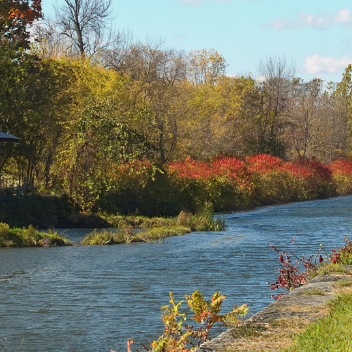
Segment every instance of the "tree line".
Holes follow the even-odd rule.
[[[347,67],[341,81],[335,85],[316,78],[307,82],[297,77],[295,67],[282,57],[263,59],[258,66],[259,80],[251,75],[230,77],[226,73],[226,59],[213,49],[193,51],[189,53],[167,48],[160,42],[142,42],[134,39],[129,33],[112,31],[111,1],[93,0],[64,0],[63,6],[56,9],[56,18],[43,20],[40,0],[0,0],[0,130],[20,137],[21,141],[13,145],[2,145],[0,151],[0,174],[34,178],[38,189],[42,192],[65,193],[82,204],[89,194],[100,197],[107,192],[121,188],[117,181],[121,164],[132,169],[135,162],[140,161],[153,165],[150,178],[163,171],[168,163],[190,157],[196,160],[209,160],[220,154],[242,157],[259,153],[272,155],[287,160],[305,160],[314,158],[326,163],[351,153],[352,96],[351,65]]]

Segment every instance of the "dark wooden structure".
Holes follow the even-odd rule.
[[[0,143],[5,142],[15,142],[20,140],[20,138],[14,136],[0,131]]]
[[[20,178],[18,181],[14,179],[14,177],[11,178],[7,177],[2,177],[0,174],[0,190],[6,189],[14,189],[16,184],[19,190],[21,182]],[[0,145],[4,143],[12,143],[17,142],[21,139],[19,138],[14,136],[0,131]],[[3,155],[5,161],[7,159],[11,152],[11,150],[7,151],[9,152],[5,152],[5,155]],[[5,162],[0,160],[0,164],[2,167],[1,162]],[[0,150],[1,152],[1,147]]]

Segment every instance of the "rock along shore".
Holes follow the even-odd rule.
[[[321,275],[314,278],[309,283],[294,290],[289,294],[282,297],[237,326],[229,329],[215,338],[203,344],[193,352],[252,351],[277,351],[291,344],[294,338],[289,339],[286,335],[291,331],[291,334],[303,329],[309,324],[323,317],[328,314],[329,309],[326,303],[334,298],[341,290],[337,282],[341,280],[352,282],[352,266],[344,266],[345,273],[333,273],[329,275]]]

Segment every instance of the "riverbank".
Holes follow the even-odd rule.
[[[101,214],[110,220],[109,225],[114,225],[115,230],[95,230],[85,236],[81,242],[84,245],[102,245],[125,244],[140,242],[155,242],[162,241],[168,237],[184,235],[193,231],[223,231],[226,227],[224,218],[215,218],[212,212],[208,208],[194,215],[186,212],[181,212],[176,218],[152,218],[133,216],[108,216]],[[27,228],[11,228],[8,224],[0,222],[0,247],[27,247],[65,245],[72,245],[72,243],[62,236],[58,236],[52,229],[47,232],[39,232],[31,225]]]
[[[193,352],[220,352],[224,351],[233,352],[246,351],[250,352],[287,351],[303,351],[307,352],[324,350],[314,343],[319,340],[320,346],[324,346],[324,339],[329,340],[328,336],[319,336],[314,341],[314,329],[318,324],[322,325],[324,317],[328,317],[334,308],[338,310],[344,299],[352,302],[352,266],[344,266],[345,273],[331,273],[327,275],[320,275],[311,280],[308,284],[294,290],[289,294],[272,303],[264,309],[238,326],[230,329],[198,348]],[[328,325],[326,329],[327,334],[332,333],[338,334],[341,329],[336,326],[330,331]],[[338,342],[330,346],[334,351],[347,352],[351,349],[337,349]],[[341,340],[340,344],[346,346],[346,341]],[[348,311],[343,316],[347,318]],[[316,321],[316,325],[310,325]]]
[[[224,219],[220,218],[215,219],[213,214],[209,209],[205,209],[195,215],[181,211],[177,218],[152,218],[132,216],[107,216],[109,223],[119,230],[114,232],[105,230],[101,231],[95,230],[86,236],[81,242],[84,245],[100,245],[123,244],[138,242],[155,242],[162,241],[168,237],[184,235],[194,231],[224,231],[226,226]],[[140,232],[135,230],[140,228]]]
[[[156,242],[163,241],[165,238],[175,236],[181,236],[191,232],[191,229],[186,227],[180,226],[175,226],[171,227],[157,227],[146,230],[139,232],[135,232],[131,227],[130,229],[126,228],[123,230],[118,230],[114,232],[106,230],[100,231],[95,230],[91,233],[85,236],[81,242],[84,245],[102,245],[125,244],[140,242]]]
[[[222,218],[213,219],[213,211],[209,208],[204,208],[193,214],[186,211],[181,211],[178,216],[170,217],[151,217],[132,215],[119,215],[102,212],[87,215],[80,212],[72,204],[67,197],[43,196],[34,194],[23,196],[0,196],[0,222],[7,223],[11,227],[24,227],[33,226],[39,228],[107,228],[111,227],[122,229],[128,226],[131,226],[136,229],[148,229],[162,227],[184,226],[190,228],[191,231],[221,231],[224,227],[224,223]]]
[[[50,230],[47,232],[41,232],[37,230],[32,226],[27,227],[29,228],[10,228],[8,224],[0,223],[0,248],[11,248],[34,247],[48,247],[67,246],[71,246],[72,242],[62,235],[58,235],[55,231]]]
[[[352,193],[352,162],[345,160],[338,160],[326,165],[314,160],[297,162],[288,162],[272,156],[263,154],[239,159],[232,157],[219,157],[207,162],[194,161],[190,159],[169,164],[165,170],[156,173],[153,179],[149,179],[148,165],[134,165],[132,171],[128,168],[121,169],[118,174],[117,187],[114,191],[106,192],[90,203],[90,209],[83,214],[84,205],[65,195],[59,197],[34,194],[22,196],[0,196],[0,221],[17,227],[33,225],[40,228],[57,227],[97,228],[120,227],[119,223],[125,223],[136,226],[153,222],[143,218],[159,217],[156,223],[164,222],[164,226],[169,226],[167,218],[175,218],[181,211],[195,214],[207,208],[219,213],[253,209],[259,206],[328,198]]]

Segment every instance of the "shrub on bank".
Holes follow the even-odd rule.
[[[168,168],[173,187],[179,190],[180,198],[183,208],[195,211],[207,203],[212,205],[216,211],[243,209],[259,205],[275,204],[285,202],[321,198],[335,195],[335,186],[332,176],[332,171],[320,162],[314,160],[289,163],[271,155],[259,154],[242,159],[220,156],[209,162],[199,162],[187,158],[182,162],[171,163]]]
[[[222,212],[249,209],[257,206],[316,199],[337,195],[352,194],[352,162],[344,160],[335,161],[326,166],[315,160],[287,162],[267,154],[260,154],[242,158],[219,156],[209,161],[195,161],[188,157],[184,161],[172,162],[162,167],[154,166],[146,161],[135,162],[130,165],[118,165],[109,175],[109,191],[104,190],[92,208],[92,213],[155,216],[174,217],[182,211],[195,213],[207,206],[212,208],[217,212]],[[67,197],[61,197],[60,202],[54,197],[43,197],[33,195],[19,199],[13,197],[0,201],[0,221],[22,226],[32,223],[41,227],[47,227],[41,219],[52,226],[89,227],[93,228],[110,226],[108,223],[97,224],[101,218],[79,214],[78,209],[74,210]],[[123,222],[139,228],[140,222],[146,225],[147,221],[136,218],[134,220],[124,218]],[[119,225],[120,219],[102,216],[114,226],[123,227],[123,223]],[[17,208],[24,209],[20,214],[16,214]],[[163,226],[171,226],[165,222]]]
[[[105,230],[101,231],[94,230],[94,231],[85,236],[81,242],[84,245],[104,245],[121,244],[126,243],[126,240],[124,234],[120,231],[114,232]]]
[[[107,216],[110,222],[117,224],[118,230],[113,232],[105,230],[101,231],[95,230],[84,238],[81,243],[84,245],[101,245],[120,244],[136,242],[152,242],[161,241],[167,237],[183,235],[193,231],[220,231],[225,229],[225,223],[224,219],[220,218],[215,219],[211,209],[206,209],[194,215],[183,211],[176,218],[151,218],[132,216],[128,216],[124,217],[119,215],[113,216]],[[134,228],[143,229],[139,232],[135,232]]]
[[[340,195],[347,195],[352,194],[352,162],[349,160],[336,160],[329,164],[328,166],[332,173],[333,180],[336,186],[337,192]]]
[[[8,224],[0,223],[0,247],[46,247],[65,246],[69,246],[73,244],[66,238],[58,234],[54,231],[50,230],[46,233],[37,231],[31,224],[28,228],[10,228]]]
[[[100,216],[106,220],[113,228],[123,229],[129,226],[136,229],[149,229],[161,227],[166,227],[183,226],[188,227],[193,231],[222,231],[225,227],[225,223],[224,219],[219,217],[215,218],[212,209],[207,206],[193,215],[192,213],[185,211],[181,211],[178,217],[165,218],[159,217],[155,217],[149,218],[145,216],[127,215],[129,216],[119,215],[112,215],[105,213],[100,213]]]
[[[206,206],[212,207],[215,211],[219,212],[248,209],[256,206],[317,199],[338,195],[352,194],[352,162],[345,160],[338,160],[326,165],[316,160],[308,160],[289,162],[267,154],[258,154],[243,158],[219,156],[209,161],[196,161],[188,157],[183,161],[171,162],[163,168],[154,168],[149,164],[144,163],[142,172],[138,166],[125,167],[117,177],[116,187],[114,191],[108,193],[97,202],[96,207],[108,213],[131,214],[141,214],[149,216],[176,216],[181,210],[195,214]]]

